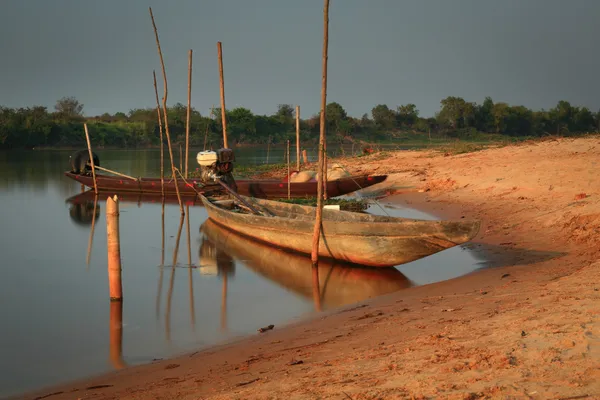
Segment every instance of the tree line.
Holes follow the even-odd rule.
[[[555,107],[548,110],[534,111],[523,106],[493,101],[489,96],[480,104],[452,96],[441,100],[441,107],[434,117],[423,118],[414,104],[401,105],[394,109],[380,103],[360,118],[351,117],[337,101],[329,103],[326,109],[328,140],[341,143],[359,141],[401,141],[411,137],[446,137],[468,139],[486,133],[517,137],[533,137],[549,135],[567,135],[600,131],[600,112],[593,112],[585,107],[572,106],[568,101],[559,101]],[[71,96],[58,99],[53,111],[41,106],[22,108],[9,108],[0,106],[0,149],[44,147],[86,147],[83,122],[88,124],[93,147],[118,147],[141,148],[159,145],[159,131],[156,108],[133,109],[126,113],[120,112],[89,117],[83,115],[84,105]],[[242,107],[226,110],[228,140],[230,144],[282,143],[295,137],[295,108],[289,104],[280,104],[273,115],[254,115],[251,110]],[[221,111],[216,107],[210,115],[204,116],[192,108],[190,119],[190,142],[192,146],[220,147],[222,143]],[[174,144],[184,143],[187,107],[180,102],[167,109],[170,132]],[[317,114],[300,120],[302,142],[318,141],[320,120]]]

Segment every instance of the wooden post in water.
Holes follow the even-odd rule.
[[[290,142],[291,141],[287,140],[287,177],[288,175],[287,184],[287,189],[288,199],[290,199],[291,186],[290,171]]]
[[[324,168],[324,147],[326,136],[325,128],[326,120],[326,101],[327,79],[328,34],[328,22],[329,0],[324,0],[324,39],[323,46],[322,69],[321,107],[320,126],[319,154],[317,171],[318,175],[317,201],[316,216],[313,234],[313,239],[311,256],[312,266],[317,268],[318,262],[318,256],[319,242],[321,231],[323,202]]]
[[[297,105],[296,108],[296,116],[295,114],[296,120],[296,155],[297,167],[297,171],[300,171],[300,106]]]
[[[306,149],[305,149],[303,150],[302,151],[302,152],[304,164],[308,164],[308,158]]]
[[[95,193],[97,196],[98,192],[96,179],[95,170],[95,166],[92,153],[89,135],[87,125],[88,124],[84,123],[84,128],[87,144],[90,162],[93,176],[94,188]]]
[[[163,75],[164,85],[163,105],[164,123],[171,163],[172,175],[175,186],[181,213],[183,215],[185,213],[179,190],[177,177],[176,170],[174,163],[173,153],[171,144],[170,133],[168,124],[167,105],[168,87],[165,67],[161,49],[157,30],[152,11],[151,7],[149,7],[149,10],[155,34],[156,41]]]
[[[189,144],[190,123],[191,105],[191,97],[192,75],[192,58],[193,52],[190,48],[188,56],[188,99],[186,121],[186,144],[185,142],[186,147],[185,160],[184,176],[187,180],[188,176],[188,166]]]
[[[158,121],[159,127],[160,149],[160,169],[161,189],[161,193],[164,198],[164,154],[163,131],[162,119],[161,115],[160,106],[157,88],[156,75],[153,69],[153,77],[157,108]],[[163,215],[164,213],[164,207],[163,209]]]
[[[228,148],[226,120],[226,107],[225,102],[224,79],[223,65],[222,54],[222,44],[220,41],[217,43],[218,55],[219,66],[220,82],[220,87],[221,109],[221,113],[223,134],[224,148]]]
[[[122,297],[121,266],[120,245],[119,222],[119,211],[118,198],[115,194],[114,198],[109,196],[106,201],[107,242],[108,260],[108,269],[109,291],[111,301],[121,301]]]

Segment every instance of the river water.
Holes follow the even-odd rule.
[[[187,206],[189,219],[181,220],[178,203],[144,202],[134,195],[122,198],[120,204],[120,224],[123,294],[122,309],[109,301],[107,269],[105,199],[101,196],[94,209],[93,196],[82,197],[80,185],[64,176],[71,151],[49,151],[0,151],[0,250],[2,257],[0,288],[0,342],[2,349],[0,360],[0,398],[190,351],[256,332],[258,328],[271,324],[278,326],[315,313],[417,285],[448,279],[468,273],[478,268],[478,260],[467,250],[457,247],[414,262],[386,270],[356,269],[323,262],[319,270],[320,296],[314,296],[309,258],[283,253],[224,231],[207,220],[204,208],[193,201]],[[159,176],[159,152],[155,150],[96,150],[102,166],[135,176]],[[236,150],[237,164],[257,164],[266,162],[266,148],[245,148]],[[373,205],[368,212],[415,218],[435,219],[429,215],[410,209],[388,208]],[[283,151],[270,150],[270,162],[282,162]],[[190,166],[194,168],[196,149],[190,152]]]

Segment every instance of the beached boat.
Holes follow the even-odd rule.
[[[223,254],[228,254],[258,274],[307,299],[314,299],[315,291],[310,258],[298,253],[284,251],[246,237],[227,229],[208,219],[200,226],[200,231],[203,235],[202,244],[210,243]],[[331,260],[322,260],[318,267],[319,287],[317,300],[323,309],[342,306],[411,287],[413,283],[401,272],[394,268],[357,268],[351,265]],[[217,264],[220,260],[213,263],[206,259],[206,250],[200,257],[199,264],[202,269],[203,264]],[[214,258],[218,257],[218,252],[213,250]]]
[[[96,178],[98,189],[104,191],[126,192],[161,193],[161,183],[160,178],[139,178],[135,180],[121,177],[102,174],[96,174]],[[288,192],[288,183],[281,180],[269,179],[250,180],[246,179],[236,179],[238,193],[249,196],[268,199],[287,198]],[[357,191],[382,182],[386,179],[388,175],[359,175],[327,181],[327,193],[329,197],[336,197]],[[199,193],[221,192],[223,188],[216,183],[205,185],[199,179],[189,178],[186,183],[182,179],[178,179],[179,192],[183,195],[195,195]],[[317,182],[290,182],[290,197],[294,198],[313,197],[317,196]],[[68,177],[90,188],[94,188],[93,178],[91,174],[87,175],[79,174],[68,171],[63,174]],[[176,186],[172,179],[166,178],[164,182],[165,194],[176,194]]]
[[[441,221],[421,220],[382,216],[353,212],[323,209],[322,232],[319,247],[319,256],[355,264],[377,267],[389,267],[406,263],[422,258],[469,241],[479,232],[480,221]],[[210,218],[224,227],[274,246],[307,254],[311,253],[316,208],[282,202],[239,196],[245,202],[259,211],[262,215],[248,212],[232,200],[216,200],[200,195]]]

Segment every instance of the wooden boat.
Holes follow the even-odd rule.
[[[258,274],[307,299],[312,299],[314,294],[312,271],[310,259],[300,254],[277,249],[273,247],[245,237],[222,227],[208,218],[200,227],[200,231],[203,235],[203,246],[209,242],[218,250],[211,253],[218,257],[223,258],[223,254],[227,254]],[[318,292],[320,304],[323,309],[342,306],[411,287],[413,283],[403,274],[395,268],[360,268],[331,260],[324,260],[318,265],[319,288]],[[211,260],[204,260],[208,252],[201,253],[200,266],[206,261],[211,265]],[[218,259],[212,264],[218,264],[220,260]]]
[[[161,194],[161,185],[160,178],[140,178],[136,180],[102,174],[96,174],[97,185],[99,190],[106,191],[154,193]],[[274,179],[262,179],[258,180],[236,179],[239,194],[260,198],[270,199],[287,198],[287,182]],[[388,175],[359,175],[328,181],[327,186],[327,192],[329,197],[341,196],[382,182],[386,179]],[[178,181],[179,192],[183,195],[197,195],[198,192],[202,193],[221,192],[223,188],[216,183],[205,185],[199,180],[190,178],[187,183],[180,179]],[[317,196],[317,182],[291,182],[290,187],[290,197],[297,198]],[[68,171],[63,173],[68,177],[90,188],[94,188],[93,177],[89,175],[80,175]],[[175,182],[170,179],[165,179],[165,194],[176,194]]]
[[[376,267],[389,267],[406,263],[422,258],[469,241],[479,232],[480,221],[431,221],[372,215],[371,214],[323,209],[322,232],[318,251],[320,256],[350,263]],[[214,221],[232,230],[274,246],[307,254],[311,253],[316,208],[294,204],[239,196],[264,215],[249,214],[232,200],[210,200],[203,195],[199,195],[203,201],[209,217]]]

